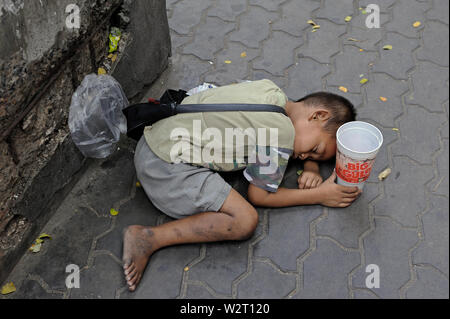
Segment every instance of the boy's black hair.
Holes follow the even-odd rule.
[[[343,125],[348,122],[355,121],[356,119],[356,111],[354,105],[347,99],[341,96],[332,93],[324,92],[319,92],[308,95],[296,102],[303,102],[306,106],[317,107],[324,107],[328,109],[331,113],[331,117],[325,125],[324,129],[331,134],[335,134],[339,127]]]

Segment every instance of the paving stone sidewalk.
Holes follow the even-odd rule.
[[[127,291],[121,268],[122,229],[131,224],[156,225],[170,221],[152,205],[141,188],[137,187],[133,163],[134,143],[122,141],[119,150],[106,161],[92,161],[81,179],[43,230],[52,236],[38,254],[26,253],[8,279],[18,287],[15,293],[1,298],[449,298],[449,44],[448,0],[343,0],[338,2],[330,0],[167,0],[167,6],[173,44],[173,55],[170,68],[146,95],[158,98],[165,88],[189,89],[205,82],[226,85],[241,80],[272,79],[293,100],[312,92],[324,90],[345,95],[358,109],[358,119],[370,122],[382,130],[385,141],[362,197],[348,209],[336,209],[313,206],[273,209],[259,209],[260,223],[254,236],[245,242],[189,245],[166,248],[153,255],[140,286],[134,294]],[[379,4],[381,29],[368,29],[365,24],[367,16],[363,10],[370,3]],[[71,263],[81,268],[81,289],[66,289],[66,267]],[[366,287],[368,265],[377,265],[380,271],[380,288]],[[286,187],[296,188],[296,171],[302,168],[302,163],[292,161],[289,166],[284,183]],[[224,174],[225,178],[245,196],[246,185],[241,174]],[[378,181],[377,175],[389,166],[393,173],[383,182]],[[321,167],[321,175],[328,178],[335,164],[327,163]],[[321,26],[313,33],[309,19]],[[115,218],[109,214],[112,207],[120,212]],[[339,86],[346,86],[348,93],[340,92]],[[415,21],[421,21],[420,27],[412,27]],[[393,46],[392,50],[382,50],[388,44]],[[366,84],[359,83],[363,77],[369,79]],[[353,16],[350,22],[345,21],[345,16]]]

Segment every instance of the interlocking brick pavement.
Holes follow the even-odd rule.
[[[92,161],[80,181],[43,230],[52,235],[52,240],[45,242],[39,254],[27,252],[7,280],[15,283],[18,292],[2,298],[449,298],[449,266],[448,247],[449,220],[448,49],[448,0],[344,0],[337,5],[332,0],[231,0],[169,0],[167,6],[173,45],[173,55],[170,68],[150,90],[148,96],[157,97],[167,88],[189,89],[207,81],[221,86],[241,80],[271,79],[283,89],[291,99],[298,99],[309,93],[324,90],[344,95],[354,103],[359,112],[358,118],[376,125],[383,131],[385,141],[363,195],[355,204],[345,210],[312,206],[276,209],[259,209],[259,226],[254,236],[245,242],[190,245],[166,248],[153,255],[140,286],[135,293],[129,293],[121,273],[121,232],[129,224],[159,225],[170,220],[153,206],[141,188],[137,187],[132,158],[135,144],[123,140],[119,151],[108,161]],[[65,265],[76,263],[81,269],[81,289],[67,289],[64,284]],[[381,29],[368,29],[365,25],[366,14],[361,10],[371,3],[379,4],[381,11]],[[380,288],[366,287],[366,266],[376,264],[380,271]],[[284,183],[285,187],[296,187],[296,173],[303,163],[290,162]],[[244,194],[247,185],[238,174],[225,176],[231,185]],[[393,173],[383,182],[378,181],[377,175],[389,166]],[[328,178],[333,168],[333,162],[321,166],[321,175]],[[311,18],[322,27],[314,33],[308,22]],[[112,206],[120,212],[115,218],[108,214]],[[365,85],[359,84],[362,76],[370,80]],[[339,91],[338,86],[348,87],[349,93]],[[393,50],[382,50],[385,44],[393,45]],[[411,26],[416,20],[422,23],[417,29]],[[348,15],[354,17],[348,23],[343,19]],[[386,97],[388,102],[381,102],[380,96]]]

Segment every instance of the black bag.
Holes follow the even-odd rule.
[[[127,119],[128,129],[127,136],[137,141],[142,137],[145,127],[150,126],[159,121],[168,117],[183,113],[223,112],[274,112],[283,114],[287,116],[286,112],[282,107],[275,105],[253,104],[189,104],[179,105],[187,96],[186,91],[178,90],[180,91],[168,90],[160,100],[150,99],[148,103],[135,104],[123,110],[124,115]]]

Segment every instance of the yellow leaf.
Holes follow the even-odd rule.
[[[111,59],[114,55],[112,53],[108,55],[108,59]]]
[[[16,289],[13,283],[14,282],[11,282],[6,284],[2,287],[1,292],[2,295],[6,295],[12,293],[16,291]]]
[[[98,75],[106,75],[107,73],[105,69],[103,68],[99,68],[98,71]]]
[[[44,242],[44,240],[42,239],[38,239],[40,238],[36,239],[35,243],[38,244],[40,244]]]
[[[184,269],[184,273],[185,272],[189,271],[189,267],[185,267]]]
[[[338,88],[340,89],[339,90],[345,93],[349,92],[348,91],[348,89],[346,87],[342,86]]]
[[[347,39],[348,41],[359,42],[359,40],[354,38],[349,38]]]
[[[138,188],[142,187],[141,183],[139,182],[137,182],[136,184],[136,188],[137,186]]]
[[[117,59],[118,55],[116,54],[114,55],[113,56],[111,59],[112,62],[115,62]]]
[[[365,15],[366,13],[367,15],[367,11],[364,9],[360,12]]]
[[[310,32],[317,32],[317,29],[314,29]]]
[[[360,52],[363,52],[365,50],[363,49],[359,49]]]
[[[352,20],[352,16],[347,16],[346,18],[345,16],[345,21],[348,22],[350,22]]]
[[[367,78],[363,78],[360,82],[362,84],[364,84],[368,82],[368,79]]]
[[[45,233],[42,234],[37,238],[41,240],[44,239],[52,239],[51,236]]]
[[[308,20],[307,23],[313,25],[313,26],[318,25],[312,20]]]
[[[223,61],[227,64],[231,64],[233,62],[229,60],[225,60],[227,61]]]
[[[118,211],[112,208],[110,211],[110,213],[112,216],[116,216],[120,213]]]
[[[313,28],[313,30],[320,29],[320,25],[315,25],[311,28]]]
[[[241,54],[241,58],[243,58],[247,57],[247,53],[246,52],[242,52]]]
[[[420,21],[417,21],[413,23],[413,27],[417,28],[418,27],[422,24],[421,23]]]
[[[383,50],[392,50],[393,46],[392,48],[392,45],[385,45],[384,47],[383,45]]]
[[[386,180],[385,179],[391,174],[392,170],[389,168],[387,169],[381,173],[380,173],[378,177],[380,181]]]
[[[392,128],[393,131],[399,131],[399,129],[397,128]]]
[[[387,98],[383,97],[380,97],[380,100],[383,102],[387,102]]]

